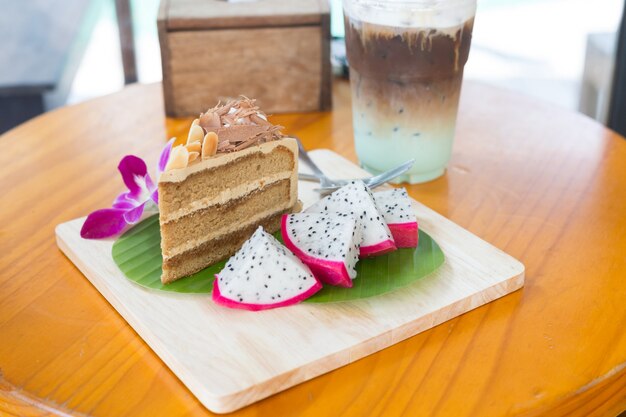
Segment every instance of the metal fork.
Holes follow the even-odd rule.
[[[372,177],[366,178],[360,178],[348,180],[335,180],[328,178],[312,160],[306,151],[298,138],[296,138],[298,144],[300,157],[310,166],[315,175],[300,173],[298,179],[316,181],[320,181],[320,188],[314,190],[324,193],[332,192],[354,180],[362,180],[368,187],[372,189],[406,172],[413,164],[416,160],[412,159],[397,167]]]

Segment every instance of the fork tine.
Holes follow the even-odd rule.
[[[412,159],[395,168],[388,171],[382,173],[365,181],[369,188],[374,188],[402,174],[412,167],[415,161],[416,160]]]
[[[382,173],[374,177],[362,179],[368,187],[372,189],[377,187],[400,175],[408,170],[413,164],[414,160],[413,159],[391,170]],[[336,190],[342,187],[334,183],[332,186],[322,186],[313,190],[323,193],[328,193]]]

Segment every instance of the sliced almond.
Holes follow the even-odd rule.
[[[220,116],[215,112],[210,110],[200,116],[199,121],[199,125],[203,127],[207,132],[220,127],[221,125]]]
[[[192,122],[191,126],[194,126],[199,125],[199,119],[197,118]]]
[[[190,163],[194,161],[198,158],[200,153],[198,152],[189,152],[188,161]]]
[[[188,149],[181,145],[178,145],[172,149],[172,150],[165,168],[165,171],[169,171],[169,170],[186,168],[188,164],[189,156]]]
[[[195,152],[200,153],[201,151],[202,146],[201,142],[193,142],[191,143],[190,143],[185,146],[189,152]]]
[[[217,150],[218,140],[218,135],[214,132],[210,132],[205,135],[202,147],[202,159],[210,158],[216,154]]]
[[[195,142],[200,142],[202,141],[204,136],[204,132],[202,128],[198,125],[192,125],[189,131],[187,142],[187,144],[189,144]]]

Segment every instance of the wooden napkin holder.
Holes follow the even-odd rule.
[[[162,59],[164,96],[166,115],[174,117],[196,116],[218,102],[242,95],[257,99],[260,106],[266,113],[277,113],[328,110],[331,106],[330,31],[330,12],[326,0],[260,0],[249,2],[229,2],[222,0],[161,0],[158,20],[158,28]]]

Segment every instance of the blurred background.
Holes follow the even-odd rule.
[[[161,81],[161,64],[156,22],[159,0],[0,0],[4,12],[0,16],[0,127],[1,132],[44,111],[66,104],[76,103],[120,90],[128,82],[151,83]],[[479,0],[469,61],[466,67],[465,77],[531,95],[569,109],[580,111],[602,122],[607,123],[612,84],[617,35],[622,16],[623,0]],[[341,73],[343,24],[340,0],[331,0],[332,56],[335,73]],[[42,55],[47,65],[40,65]]]

